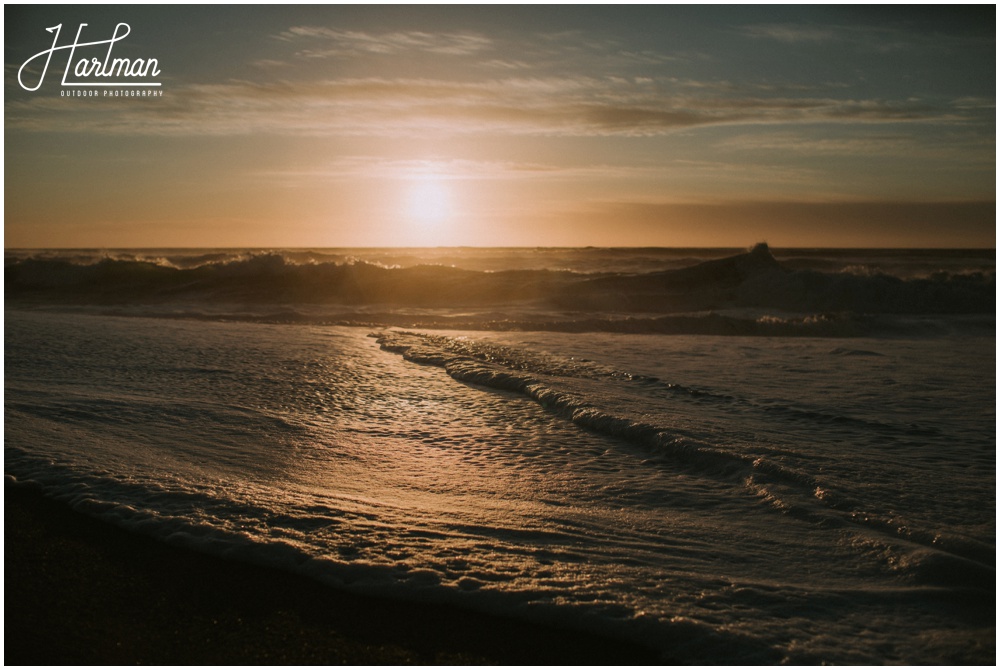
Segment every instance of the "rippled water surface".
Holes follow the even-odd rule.
[[[988,663],[995,653],[995,339],[974,334],[918,338],[801,338],[599,333],[440,331],[145,318],[8,310],[5,315],[5,472],[10,479],[39,481],[50,494],[129,528],[202,550],[295,570],[359,592],[441,601],[623,636],[707,662]]]

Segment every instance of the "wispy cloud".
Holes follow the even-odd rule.
[[[830,28],[799,24],[775,24],[760,24],[744,26],[741,32],[750,37],[768,39],[789,43],[818,42],[826,42],[836,39],[838,35],[837,31]]]
[[[895,155],[911,152],[918,144],[912,137],[903,135],[868,136],[860,137],[837,137],[833,138],[817,137],[800,133],[759,133],[728,139],[718,145],[723,148],[754,152],[769,151],[808,155],[866,155],[870,156],[890,154]]]
[[[477,64],[481,67],[501,70],[528,70],[534,68],[535,66],[523,60],[509,59],[490,59],[492,60],[484,61]]]
[[[392,159],[381,156],[363,155],[359,156],[342,156],[315,166],[300,168],[261,171],[257,174],[269,180],[278,179],[289,179],[298,184],[305,178],[324,181],[344,179],[394,179],[407,180],[431,177],[444,180],[492,180],[510,178],[522,175],[544,175],[560,172],[560,167],[538,163],[463,159]]]
[[[847,45],[866,51],[885,53],[915,47],[920,43],[925,41],[919,34],[894,28],[866,25],[822,25],[791,23],[768,23],[743,26],[739,32],[752,39],[770,40],[788,44],[829,44],[843,47]]]
[[[968,96],[953,100],[952,105],[956,108],[966,110],[985,110],[983,111],[995,110],[996,104],[995,98],[986,98],[980,97]]]
[[[614,55],[618,57],[622,62],[650,65],[660,65],[675,62],[684,59],[677,55],[666,54],[651,50],[642,50],[638,51],[625,49],[621,49],[614,52]]]
[[[768,40],[795,45],[815,44],[843,47],[848,46],[861,52],[886,53],[911,50],[916,52],[928,50],[937,52],[981,48],[990,44],[988,38],[966,34],[949,34],[929,29],[918,31],[892,25],[846,25],[830,24],[820,25],[805,23],[762,23],[742,26],[737,32],[747,37],[760,40]]]
[[[651,136],[712,125],[835,123],[862,124],[913,122],[951,123],[985,119],[982,100],[961,99],[952,104],[907,100],[749,95],[710,89],[678,92],[645,78],[571,76],[563,77],[515,77],[469,81],[434,79],[351,78],[313,81],[232,82],[176,87],[161,99],[128,101],[92,99],[83,103],[51,96],[6,102],[6,127],[27,130],[83,131],[110,134],[212,135],[271,134],[283,135],[414,136],[482,133],[565,136]]]
[[[319,26],[296,26],[282,32],[277,37],[282,40],[313,45],[300,51],[299,55],[312,58],[367,54],[396,55],[410,51],[452,56],[466,56],[491,49],[493,43],[491,39],[477,34],[461,32],[455,33],[432,33],[416,31],[404,31],[377,33],[337,29]]]
[[[260,171],[255,174],[271,182],[285,180],[297,186],[307,180],[326,181],[368,179],[384,180],[388,179],[405,180],[432,178],[445,181],[508,180],[568,180],[593,179],[603,181],[612,179],[658,178],[668,171],[689,171],[693,168],[704,169],[705,165],[692,166],[688,161],[671,161],[669,166],[655,165],[642,166],[599,163],[576,165],[560,165],[541,162],[455,158],[409,159],[393,159],[382,156],[363,155],[359,156],[343,156],[314,166]]]
[[[771,152],[776,155],[788,155],[823,157],[864,157],[869,160],[877,158],[921,160],[930,165],[941,164],[951,171],[965,169],[978,170],[995,163],[995,144],[991,138],[988,142],[976,132],[950,133],[945,137],[932,139],[920,138],[910,134],[863,134],[833,137],[826,137],[796,132],[777,132],[773,133],[756,133],[730,138],[715,145],[721,149],[752,153],[758,155],[762,152]]]
[[[271,53],[252,64],[265,78],[298,77],[294,80],[234,81],[174,86],[164,98],[150,101],[88,100],[85,105],[50,96],[7,101],[5,126],[28,130],[82,131],[109,134],[211,135],[273,134],[282,135],[403,137],[465,135],[473,133],[550,136],[655,136],[708,126],[743,125],[929,123],[985,122],[989,109],[986,98],[965,97],[951,102],[846,96],[843,85],[745,81],[665,75],[667,71],[635,66],[667,64],[677,58],[654,50],[625,48],[616,39],[592,37],[578,31],[531,36],[534,52],[517,52],[501,39],[466,31],[440,32],[409,31],[379,32],[300,24],[273,36],[291,45],[286,53]],[[425,77],[363,76],[317,79],[318,68],[293,67],[291,63],[337,55],[369,56],[392,55],[399,61],[416,54],[434,54],[467,66],[461,78],[448,78],[440,68],[423,70],[434,75]],[[870,33],[869,29],[787,24],[760,24],[741,28],[750,37],[788,42],[827,42]],[[601,61],[601,68],[580,66]]]

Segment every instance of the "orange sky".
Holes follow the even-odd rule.
[[[775,246],[995,246],[995,7],[964,9],[764,7],[292,7],[116,7],[5,7],[5,247],[277,247],[459,245],[542,246],[745,246],[764,239]],[[109,39],[122,21],[132,32],[113,46],[115,57],[157,59],[161,97],[108,97],[107,79],[82,77],[79,87],[62,86],[70,49],[55,51],[43,79],[44,57],[24,63],[53,44],[49,26],[62,25],[57,45]],[[74,61],[106,58],[107,44],[76,49]],[[136,77],[123,90],[154,81]],[[94,97],[65,97],[89,89]]]

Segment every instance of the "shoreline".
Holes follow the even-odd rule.
[[[5,483],[5,665],[220,665],[243,664],[294,665],[399,665],[403,664],[522,665],[659,665],[666,662],[656,651],[628,642],[440,605],[398,601],[343,592],[298,575],[203,554],[138,535],[76,511],[26,485]]]

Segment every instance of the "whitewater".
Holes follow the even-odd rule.
[[[995,270],[992,250],[772,250],[760,244],[751,250],[561,249],[7,251],[5,262],[5,476],[9,485],[30,484],[86,513],[168,543],[307,575],[340,589],[484,611],[631,640],[697,663],[990,664],[995,660]]]

